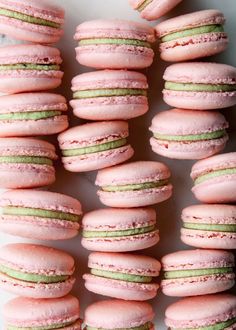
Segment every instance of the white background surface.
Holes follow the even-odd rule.
[[[160,243],[155,247],[144,251],[145,254],[154,256],[159,259],[165,254],[181,249],[189,248],[180,242],[179,231],[181,223],[180,216],[182,208],[191,204],[197,203],[190,190],[193,182],[188,178],[193,161],[176,161],[165,159],[154,154],[149,145],[150,132],[148,130],[152,118],[157,112],[168,109],[167,105],[163,103],[161,92],[163,86],[162,75],[166,64],[160,60],[157,52],[154,65],[146,71],[149,78],[150,88],[150,110],[147,115],[130,121],[130,141],[136,151],[133,160],[159,160],[164,162],[171,168],[174,187],[174,194],[172,199],[157,206],[158,222],[161,238]],[[130,8],[127,0],[57,0],[56,2],[64,7],[66,11],[65,35],[59,45],[64,61],[63,67],[65,74],[62,88],[58,90],[70,99],[71,98],[70,83],[73,76],[82,72],[93,70],[81,66],[76,62],[74,48],[76,44],[73,40],[73,35],[77,24],[87,20],[102,18],[119,18],[139,21],[140,19],[137,13]],[[230,64],[236,66],[236,0],[186,0],[166,17],[171,17],[197,10],[217,8],[223,11],[227,19],[226,30],[229,34],[230,44],[228,51],[208,60]],[[57,167],[57,180],[50,190],[69,194],[81,200],[85,212],[102,207],[96,195],[96,188],[94,184],[96,173],[80,174],[74,174],[64,171],[59,161]],[[103,298],[86,291],[83,286],[82,274],[86,271],[88,253],[80,246],[80,236],[71,240],[62,242],[44,242],[44,244],[51,245],[66,250],[76,258],[77,268],[77,281],[73,293],[79,297],[81,302],[81,315],[88,304]],[[163,322],[165,308],[176,299],[164,297],[159,291],[157,298],[152,301],[156,314],[156,329],[167,329]],[[236,151],[235,135],[232,131],[236,128],[236,121],[235,108],[223,110],[231,125],[230,141],[225,151]],[[9,242],[28,241],[8,236],[4,234],[0,234],[1,245]],[[2,291],[0,297],[0,309],[10,296]],[[80,121],[71,115],[71,125],[76,126]],[[4,329],[1,316],[0,321],[0,329]]]

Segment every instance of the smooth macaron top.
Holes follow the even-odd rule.
[[[105,300],[94,303],[88,307],[85,311],[85,316],[84,321],[87,326],[96,328],[107,329],[112,329],[133,328],[138,327],[144,324],[153,320],[154,316],[154,312],[151,305],[145,302],[141,302],[120,300]]]

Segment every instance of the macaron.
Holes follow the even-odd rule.
[[[41,91],[57,88],[61,83],[63,73],[60,69],[60,65],[62,61],[59,50],[56,48],[40,45],[32,45],[19,44],[17,45],[5,46],[0,48],[0,93],[11,94],[24,92]]]
[[[70,103],[74,111],[75,116],[83,119],[92,120],[121,120],[134,118],[145,114],[148,110],[148,104],[147,93],[148,85],[146,76],[139,72],[123,70],[101,70],[77,75],[72,81],[73,100]]]
[[[38,92],[34,93],[25,93],[2,96],[0,98],[0,137],[6,137],[47,135],[59,133],[65,130],[68,126],[68,119],[66,114],[67,108],[66,99],[62,96],[57,94]]]
[[[81,322],[79,318],[80,314],[80,308],[78,299],[72,295],[68,295],[62,298],[44,299],[35,299],[24,297],[18,297],[9,301],[9,302],[4,305],[3,310],[3,317],[6,329],[45,329],[80,330],[81,328]]]
[[[204,203],[231,203],[236,202],[236,192],[235,188],[236,180],[236,152],[230,152],[232,153],[227,153],[213,156],[197,162],[193,165],[191,172],[191,177],[194,181],[194,185],[192,191],[198,200]]]
[[[29,190],[17,189],[19,190],[10,190],[2,194],[0,200],[0,206],[1,210],[0,219],[0,230],[4,232],[12,235],[34,239],[45,240],[59,240],[72,238],[77,235],[80,226],[80,222],[82,215],[81,205],[78,200],[69,196],[53,192],[27,189]]]
[[[19,1],[9,0],[0,0],[0,33],[5,34],[16,39],[38,43],[52,44],[58,41],[63,33],[62,26],[64,22],[64,10],[60,7],[48,1],[42,0],[39,1],[35,0],[23,0]]]
[[[123,20],[96,20],[88,21],[78,25],[74,38],[74,39],[80,43],[76,49],[76,58],[79,63],[86,66],[101,69],[142,69],[148,67],[153,63],[154,53],[150,45],[156,40],[154,29],[146,24]]]
[[[150,129],[154,135],[150,140],[151,147],[154,152],[165,157],[177,159],[202,159],[213,155],[223,150],[228,139],[226,129],[229,125],[224,116],[218,112],[212,111],[200,111],[176,109],[165,111],[158,113],[153,119]]]
[[[95,251],[114,252],[126,252],[144,249],[153,246],[159,242],[159,231],[156,227],[156,213],[154,209],[148,208],[142,208],[120,209],[108,208],[106,209],[99,209],[85,214],[83,221],[82,246],[89,250]]]
[[[162,290],[165,295],[178,297],[193,296],[215,293],[225,291],[233,287],[235,283],[235,275],[233,267],[235,266],[234,255],[230,252],[219,250],[209,250],[205,249],[203,250],[187,250],[175,252],[167,255],[162,258],[162,265],[164,273],[161,285]]]
[[[217,294],[215,295],[207,295],[195,297],[188,297],[176,302],[168,307],[165,314],[165,322],[166,326],[170,329],[207,329],[211,330],[216,329],[226,329],[231,330],[235,329],[236,315],[236,296],[228,294]]]
[[[171,106],[179,108],[194,110],[209,110],[220,109],[232,106],[236,104],[236,68],[225,64],[201,62],[190,62],[186,63],[179,63],[170,65],[165,71],[164,75],[165,85],[163,92],[164,101]]]
[[[231,205],[204,204],[202,205],[193,205],[186,208],[182,211],[182,216],[183,225],[181,231],[181,239],[184,243],[194,247],[216,249],[236,249],[236,205]]]
[[[214,9],[209,9],[195,12],[175,17],[160,23],[156,27],[157,36],[160,38],[160,55],[163,60],[171,62],[185,61],[213,55],[223,52],[227,47],[229,41],[227,35],[224,30],[225,17],[221,11]]]
[[[52,162],[58,158],[55,152],[55,147],[51,143],[37,139],[29,138],[0,138],[0,187],[10,189],[27,188],[40,187],[52,184],[55,180],[55,169]]]
[[[147,161],[139,161],[121,165],[106,169],[100,170],[97,175],[96,183],[100,188],[98,191],[98,195],[102,203],[107,206],[120,208],[139,207],[146,206],[162,202],[170,198],[172,194],[172,186],[169,182],[170,172],[167,166],[159,162]]]
[[[107,300],[96,302],[90,305],[86,308],[85,313],[84,322],[87,330],[98,329],[103,329],[101,330],[110,329],[114,330],[117,329],[134,329],[141,330],[145,329],[150,330],[155,328],[152,322],[154,317],[154,312],[152,306],[146,302],[128,301],[113,299],[115,300]]]
[[[129,134],[128,123],[124,121],[110,121],[108,122],[98,122],[90,123],[74,127],[62,133],[58,137],[59,144],[62,154],[62,161],[66,170],[73,172],[82,172],[95,170],[104,168],[124,162],[133,156],[134,152],[133,148],[128,144],[127,139]]]
[[[71,290],[75,281],[73,275],[75,267],[74,259],[70,255],[63,251],[40,245],[20,243],[15,244],[9,244],[0,248],[0,288],[16,295],[32,298],[58,298],[67,295]]]
[[[150,257],[139,255],[116,253],[94,252],[89,255],[88,266],[91,269],[89,274],[85,274],[83,277],[85,281],[85,286],[87,290],[102,295],[120,299],[128,300],[143,301],[154,298],[156,296],[159,285],[153,282],[153,278],[158,276],[162,265],[155,259]]]

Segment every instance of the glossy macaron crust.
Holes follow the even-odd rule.
[[[191,177],[194,182],[194,187],[191,189],[197,199],[205,203],[231,203],[236,201],[236,193],[235,189],[236,179],[236,152],[232,152],[213,156],[197,162],[193,165],[191,172]]]
[[[186,244],[199,248],[222,249],[236,249],[236,206],[234,205],[202,204],[204,205],[193,205],[186,208],[182,211],[182,216],[183,226],[181,230],[181,240]]]
[[[219,329],[219,330],[224,329],[232,330],[235,329],[236,317],[236,296],[228,294],[218,294],[214,295],[207,295],[195,297],[191,297],[185,298],[174,303],[167,308],[165,315],[165,322],[169,329],[173,330],[178,329],[206,329],[210,330]]]
[[[207,250],[188,250],[175,252],[167,255],[162,258],[162,265],[164,273],[162,282],[161,283],[162,290],[165,295],[178,297],[191,296],[195,296],[205,294],[210,294],[225,291],[233,287],[235,282],[235,275],[233,267],[235,266],[234,255],[229,252],[218,250]]]
[[[0,230],[4,232],[12,235],[42,240],[53,240],[68,239],[77,236],[82,216],[81,203],[77,200],[69,196],[47,191],[31,190],[20,190],[11,190],[6,192],[1,195],[0,202],[1,213],[0,216]]]
[[[77,27],[74,39],[78,41],[79,45],[76,49],[76,57],[79,63],[86,66],[103,69],[140,69],[148,67],[152,64],[154,55],[151,45],[155,40],[155,32],[153,28],[145,24],[122,20],[95,20],[82,23]]]
[[[74,260],[70,255],[63,251],[40,245],[19,243],[17,244],[9,244],[2,247],[0,251],[0,288],[17,295],[32,298],[56,298],[64,296],[70,292],[75,281],[73,275],[75,267]]]
[[[172,62],[185,61],[217,54],[225,50],[228,44],[228,38],[224,30],[225,16],[218,10],[210,9],[179,16],[162,22],[156,26],[157,35],[160,39],[160,47],[161,59]]]
[[[202,159],[213,155],[219,152],[224,148],[228,138],[226,131],[229,125],[223,115],[218,112],[208,111],[201,112],[192,110],[172,109],[172,110],[160,112],[153,119],[150,129],[153,133],[153,136],[150,140],[151,145],[154,152],[161,155],[169,158],[182,159]]]
[[[122,207],[126,208],[131,207],[140,207],[159,203],[171,197],[172,193],[172,186],[169,182],[170,172],[166,165],[158,162],[146,161],[139,161],[131,163],[117,166],[99,171],[96,180],[96,185],[101,187],[98,191],[98,195],[102,203],[105,205],[113,207]]]
[[[68,119],[66,114],[67,108],[66,99],[62,96],[57,94],[38,92],[34,93],[25,93],[2,96],[0,98],[0,137],[33,136],[55,134],[64,131],[68,126]]]
[[[146,76],[139,72],[123,70],[101,70],[103,71],[98,71],[81,74],[75,77],[72,81],[73,100],[70,103],[76,116],[84,119],[93,120],[113,120],[128,119],[140,116],[148,111],[148,104],[147,93],[148,85]]]
[[[40,187],[52,184],[55,180],[55,169],[52,162],[58,158],[55,152],[55,147],[51,143],[37,139],[29,138],[0,138],[0,187],[12,189]]]
[[[49,90],[50,89],[56,88],[61,84],[61,80],[63,76],[63,72],[60,69],[60,65],[62,61],[59,50],[57,48],[40,45],[27,45],[17,45],[5,46],[0,48],[0,92],[2,93],[11,94],[25,92]]]
[[[18,297],[9,301],[3,306],[3,317],[6,330],[29,329],[45,329],[80,330],[81,328],[81,321],[79,320],[80,314],[80,308],[78,299],[72,295],[68,295],[62,298],[44,299],[35,299],[24,297]]]
[[[158,243],[159,239],[159,231],[156,227],[156,213],[154,209],[148,208],[117,209],[112,208],[100,209],[87,213],[83,218],[83,233],[82,244],[86,249],[94,251],[115,252],[125,252],[138,250],[150,247]]]
[[[127,138],[129,134],[128,123],[124,121],[110,121],[108,122],[98,122],[85,124],[80,126],[74,127],[60,134],[58,138],[59,143],[62,154],[62,159],[65,169],[72,172],[82,172],[95,170],[107,167],[121,163],[127,160],[133,156],[134,152],[133,148],[127,143]]]
[[[154,298],[156,296],[159,285],[153,282],[153,278],[158,276],[162,265],[155,259],[150,257],[130,254],[116,253],[92,252],[89,257],[88,264],[90,270],[90,274],[85,274],[83,277],[85,281],[85,287],[90,291],[99,294],[120,299],[142,301]]]
[[[236,68],[225,64],[201,62],[190,62],[186,63],[179,63],[168,66],[164,74],[165,86],[163,91],[164,101],[171,106],[184,109],[201,110],[208,110],[226,108],[236,104]]]

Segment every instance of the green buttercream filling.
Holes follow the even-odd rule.
[[[198,35],[200,34],[211,33],[224,32],[224,27],[221,25],[205,25],[207,26],[202,26],[194,28],[184,30],[172,33],[169,34],[161,38],[161,42],[167,42],[181,38]]]
[[[0,156],[0,163],[22,163],[31,164],[48,165],[53,165],[53,164],[52,160],[45,157],[21,156]]]
[[[15,112],[10,113],[0,114],[0,121],[9,120],[40,120],[57,116],[59,116],[61,115],[61,111],[55,111],[49,110],[51,111],[47,111],[29,112],[25,112],[13,113]]]
[[[222,330],[227,328],[234,324],[236,322],[236,318],[233,318],[233,319],[223,322],[217,323],[213,325],[205,327],[191,328],[169,328],[172,330]]]
[[[60,26],[60,24],[50,21],[32,16],[17,12],[2,8],[0,8],[0,15],[16,19],[21,20],[21,21],[34,24],[39,25],[47,26],[55,28],[59,28]]]
[[[172,271],[168,271],[164,272],[164,279],[172,279],[183,278],[199,276],[211,275],[218,274],[222,274],[233,273],[233,268],[227,267],[223,268],[217,268],[201,269],[197,269],[189,270],[191,269],[186,270]]]
[[[141,283],[149,283],[152,281],[152,277],[150,276],[142,276],[130,274],[126,274],[122,273],[108,271],[95,269],[91,269],[91,274],[101,277],[103,277],[118,280],[130,282]]]
[[[56,276],[38,275],[36,274],[26,273],[9,268],[2,265],[0,265],[0,272],[1,272],[13,278],[21,280],[28,282],[39,283],[56,283],[65,281],[68,277],[69,276],[59,275],[61,276],[54,275]]]
[[[230,169],[225,169],[213,171],[203,175],[199,176],[194,182],[194,184],[199,184],[209,179],[220,176],[225,175],[227,175],[236,174],[236,168],[228,168]]]
[[[47,330],[56,329],[54,330],[59,329],[63,329],[68,326],[72,325],[76,322],[70,323],[72,322],[66,322],[64,323],[56,324],[44,327],[45,326],[39,327],[28,327],[24,328],[12,326],[8,325],[7,328],[7,330]]]
[[[155,228],[154,224],[153,226],[146,227],[140,228],[136,228],[127,230],[113,231],[83,231],[83,237],[88,238],[110,237],[118,237],[138,235],[150,232],[154,230]]]
[[[168,180],[161,180],[157,182],[151,182],[136,184],[125,185],[119,186],[106,186],[102,187],[102,190],[111,192],[120,191],[133,191],[147,189],[157,188],[168,184]]]
[[[165,135],[156,133],[155,132],[154,137],[159,140],[176,141],[195,141],[206,140],[217,139],[222,137],[226,135],[226,131],[224,130],[218,130],[220,131],[210,132],[212,133],[207,133],[192,135]]]
[[[204,84],[184,83],[178,83],[166,81],[165,84],[165,89],[169,90],[178,91],[200,92],[225,92],[236,91],[236,84],[229,85],[225,84]]]
[[[123,328],[112,329],[113,330],[149,330],[152,326],[151,322],[148,322],[143,325],[137,327]],[[96,328],[88,326],[86,326],[86,330],[111,330],[111,329],[103,328]]]
[[[117,89],[104,89],[90,90],[78,91],[73,94],[73,97],[77,99],[91,98],[102,97],[123,96],[130,96],[135,95],[147,96],[147,91],[142,89],[124,89],[121,88]]]
[[[68,157],[72,156],[76,156],[88,154],[105,151],[123,146],[127,143],[127,141],[124,137],[124,139],[120,139],[115,141],[108,142],[103,144],[96,145],[88,147],[80,148],[73,149],[63,150],[62,151],[63,156]]]
[[[152,0],[144,0],[146,1],[142,1],[144,2],[140,4],[137,9],[140,13],[142,11],[152,2],[154,1]]]
[[[2,214],[5,215],[29,216],[33,216],[45,218],[49,218],[77,222],[80,220],[81,216],[79,215],[57,211],[40,209],[32,208],[27,208],[11,206],[7,206],[2,208]]]
[[[47,64],[36,64],[24,63],[20,63],[18,64],[0,65],[0,71],[11,70],[40,70],[47,71],[54,70],[52,71],[59,70],[60,70],[60,66],[59,65],[51,64],[45,65]]]
[[[183,225],[184,228],[188,229],[201,230],[210,231],[225,232],[229,232],[233,233],[236,232],[236,225],[234,224],[220,225],[222,224],[208,224],[198,223],[200,224],[194,223],[186,223],[186,221]]]
[[[79,41],[79,46],[83,46],[92,45],[97,44],[95,45],[102,44],[107,44],[124,45],[128,45],[142,47],[150,48],[151,47],[149,43],[145,41],[134,39],[130,39],[112,38],[96,38],[92,39],[84,39]]]

